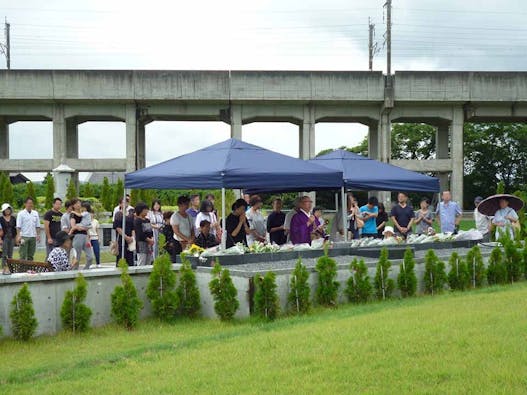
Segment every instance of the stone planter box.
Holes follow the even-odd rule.
[[[361,257],[374,258],[379,258],[382,247],[361,247],[357,248],[350,248],[350,255],[353,255]],[[403,259],[405,251],[409,247],[415,254],[415,250],[411,246],[405,246],[388,246],[388,259]]]

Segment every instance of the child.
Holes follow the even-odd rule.
[[[325,231],[325,227],[326,223],[324,219],[322,217],[323,213],[323,209],[320,207],[315,207],[313,210],[313,214],[315,218],[314,225],[313,223],[313,228],[312,239],[316,239],[323,238],[327,240],[328,236]]]
[[[389,239],[394,238],[395,234],[394,233],[394,228],[391,226],[386,226],[384,231],[383,233],[384,239]]]
[[[215,236],[210,233],[211,226],[210,222],[206,220],[202,220],[199,225],[200,225],[200,232],[195,240],[195,244],[202,248],[206,249],[208,248],[217,246],[219,244],[217,241]]]
[[[81,221],[79,224],[79,226],[83,227],[89,230],[92,226],[91,206],[89,202],[83,202],[81,206],[81,213],[80,213],[82,217]]]

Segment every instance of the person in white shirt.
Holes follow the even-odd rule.
[[[91,225],[88,229],[88,235],[92,246],[97,268],[100,267],[100,254],[99,233],[100,225],[98,220],[94,216],[93,210],[90,211],[91,221]]]
[[[474,201],[475,206],[474,213],[474,217],[476,229],[482,233],[483,237],[483,241],[490,241],[490,236],[491,222],[492,218],[483,214],[478,211],[478,207],[483,199],[481,196],[477,196]]]
[[[197,215],[195,219],[194,224],[195,233],[196,237],[200,234],[200,227],[201,221],[207,220],[210,224],[210,234],[214,236],[217,240],[221,240],[220,233],[221,235],[221,229],[218,222],[216,215],[214,212],[214,207],[211,201],[207,200],[202,200],[200,207],[200,211]]]
[[[25,209],[18,213],[16,224],[17,230],[17,236],[16,241],[20,246],[19,253],[21,258],[19,259],[33,261],[37,242],[40,242],[40,219],[37,211],[33,210],[34,203],[32,198],[28,197],[25,202]]]
[[[123,200],[122,196],[119,200],[119,204],[114,208],[113,213],[112,220],[115,221],[115,217],[117,213],[121,210],[121,205],[123,201]],[[130,209],[134,209],[133,208],[130,204],[130,195],[127,194],[126,197],[126,212],[128,213]]]
[[[261,207],[263,206],[262,199],[257,195],[253,195],[250,200],[250,209],[246,212],[246,217],[249,223],[249,226],[252,231],[251,233],[247,235],[247,242],[249,247],[257,241],[262,242],[262,243],[266,241],[266,222],[261,212]]]

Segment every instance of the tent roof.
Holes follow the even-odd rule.
[[[344,176],[344,183],[347,188],[362,190],[411,191],[434,192],[439,192],[439,179],[381,162],[344,150],[336,150],[325,155],[310,160],[311,163],[320,164],[332,169],[342,171]]]
[[[320,165],[281,154],[247,143],[234,139],[229,139],[225,141],[125,175],[125,186],[129,188],[150,189],[214,189],[225,188],[248,189],[252,188],[261,189],[313,190],[339,188],[342,184],[342,172]]]

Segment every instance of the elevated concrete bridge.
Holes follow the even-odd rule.
[[[463,122],[525,121],[527,117],[527,72],[397,72],[392,76],[385,76],[380,72],[280,71],[167,71],[121,70],[10,70],[0,72],[0,170],[45,172],[64,163],[77,171],[131,171],[145,166],[145,125],[155,120],[182,120],[187,121],[210,120],[228,122],[231,127],[231,136],[241,139],[242,124],[265,121],[285,121],[299,125],[299,157],[306,159],[315,156],[315,126],[321,122],[358,122],[369,126],[369,156],[410,169],[438,173],[443,188],[450,188],[456,200],[463,202]],[[78,125],[87,121],[118,121],[126,123],[126,158],[102,159],[78,159]],[[436,159],[424,161],[391,160],[390,133],[392,122],[423,122],[436,127],[437,150]],[[9,159],[9,123],[30,120],[47,120],[53,122],[53,159]]]

